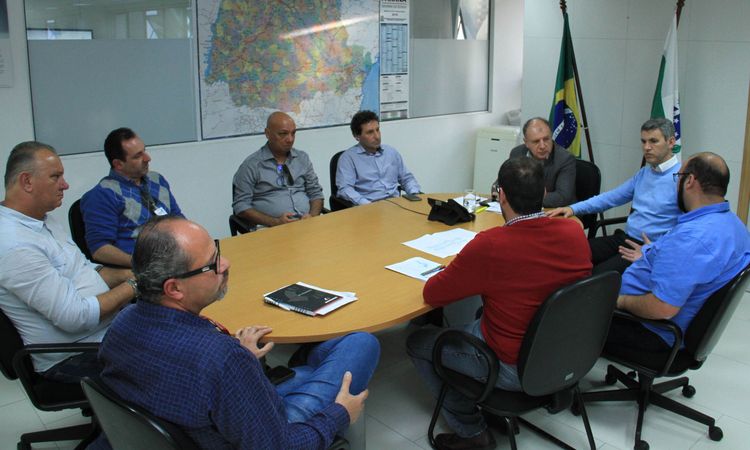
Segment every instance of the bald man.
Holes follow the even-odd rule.
[[[271,227],[319,215],[323,206],[323,192],[308,155],[304,152],[294,148],[296,129],[295,121],[288,115],[278,111],[271,114],[268,118],[265,133],[268,142],[256,152],[247,157],[239,167],[233,178],[233,212],[250,223]]]

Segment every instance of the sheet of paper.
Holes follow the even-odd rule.
[[[464,205],[464,196],[460,196],[453,199],[455,201],[461,205]],[[483,197],[477,195],[475,203],[477,204],[484,201],[488,200],[487,198]]]
[[[489,206],[487,210],[485,211],[497,213],[502,215],[502,213],[499,202],[489,202]]]
[[[440,272],[444,267],[442,264],[425,259],[421,257],[414,257],[404,261],[386,266],[385,268],[402,274],[425,282],[426,280]]]
[[[405,242],[403,244],[413,248],[438,257],[443,258],[457,254],[464,246],[476,236],[476,232],[469,231],[461,228],[456,228],[447,231],[432,234],[428,234],[414,240]]]

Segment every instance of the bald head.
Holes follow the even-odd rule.
[[[287,155],[291,150],[294,144],[296,131],[296,125],[293,119],[285,113],[278,111],[268,116],[265,134],[268,140],[268,145],[274,156],[283,157]]]
[[[701,187],[701,189],[705,195],[724,197],[726,194],[730,177],[729,169],[723,158],[717,154],[710,152],[703,152],[691,156],[683,168],[683,172],[690,174],[697,180]]]

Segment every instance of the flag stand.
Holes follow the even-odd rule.
[[[585,134],[588,151],[589,159],[590,162],[595,163],[594,159],[588,124],[581,86],[575,54],[572,54],[572,64],[574,73],[577,96],[580,103],[582,126]],[[560,7],[564,15],[567,11],[567,7],[566,0],[560,0]]]

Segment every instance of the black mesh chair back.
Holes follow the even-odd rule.
[[[750,264],[728,283],[709,297],[686,331],[685,336],[685,350],[691,353],[696,361],[703,362],[711,352],[726,328],[750,283]]]
[[[533,396],[543,396],[572,387],[591,369],[601,353],[608,331],[620,286],[620,276],[615,272],[607,272],[581,280],[560,289],[551,295],[538,310],[528,328],[519,352],[518,369],[520,381],[524,392]]]
[[[594,163],[577,158],[576,163],[576,184],[575,189],[576,201],[581,201],[586,200],[600,193],[601,185],[601,174],[599,169]],[[595,227],[597,220],[597,214],[588,214],[577,217],[581,220],[585,229],[596,231]]]
[[[86,242],[85,235],[85,226],[80,205],[80,199],[74,202],[69,209],[68,216],[70,231],[73,240],[88,260],[92,260],[92,257]]]
[[[338,188],[336,182],[336,176],[339,160],[344,151],[340,151],[333,155],[330,161],[329,167],[331,195],[329,198],[329,205],[332,211],[337,211],[354,206],[352,203],[344,199],[337,197]]]
[[[101,382],[85,377],[81,382],[82,387],[92,407],[96,419],[113,449],[136,450],[146,449],[159,450],[163,449],[188,450],[199,449],[183,430],[174,424],[156,417],[144,409],[124,400]]]
[[[0,346],[0,368],[4,376],[10,380],[16,380],[18,376],[13,366],[13,358],[15,354],[23,348],[23,343],[15,327],[8,317],[0,310],[0,342],[3,342]]]

